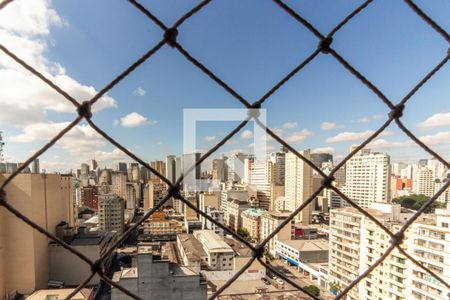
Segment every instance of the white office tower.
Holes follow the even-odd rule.
[[[434,196],[435,188],[435,179],[433,170],[428,167],[429,166],[423,166],[425,167],[420,167],[415,170],[413,178],[413,193],[420,195],[424,195],[430,197]]]
[[[256,186],[257,192],[257,197],[259,201],[259,206],[267,210],[273,210],[275,205],[271,202],[275,199],[271,199],[271,194],[272,186],[274,183],[274,166],[272,161],[261,161],[245,159],[248,160],[249,180],[248,184]]]
[[[294,154],[290,152],[286,154],[285,185],[285,206],[287,211],[293,211],[296,209],[312,195],[312,168]],[[311,204],[309,204],[296,216],[297,220],[305,225],[310,224],[311,220]],[[307,159],[310,159],[310,150],[304,150],[299,153]]]
[[[227,177],[229,181],[236,182],[240,183],[244,178],[245,172],[245,167],[244,160],[249,156],[246,154],[240,153],[236,153],[231,155],[230,156],[226,161],[228,168],[228,173]]]
[[[411,225],[410,236],[406,243],[406,249],[413,257],[431,270],[446,282],[450,282],[450,204],[447,204],[447,209],[436,209],[435,214],[427,221],[420,220],[415,222]],[[448,300],[450,295],[450,290],[442,283],[419,267],[412,263],[409,263],[407,284],[406,299],[421,299]]]
[[[346,162],[346,182],[342,189],[343,193],[360,206],[367,209],[371,204],[376,202],[381,203],[389,203],[391,199],[389,194],[390,190],[390,158],[387,154],[376,152],[372,152],[368,149],[362,149],[350,159]]]
[[[437,158],[433,158],[427,161],[427,167],[433,171],[434,178],[437,179],[443,179],[447,177],[447,173],[449,173],[450,172],[443,163],[436,159]]]

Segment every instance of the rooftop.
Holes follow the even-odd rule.
[[[253,217],[259,217],[265,213],[266,212],[268,212],[264,209],[260,208],[250,208],[246,210],[243,213],[248,216]]]
[[[194,231],[194,236],[202,243],[204,247],[208,248],[209,251],[232,252],[233,252],[232,248],[224,241],[214,232],[210,230],[196,230],[198,231]]]
[[[177,237],[182,245],[184,249],[184,251],[190,262],[191,261],[200,261],[202,256],[207,256],[207,255],[204,250],[202,244],[191,234],[179,234]]]
[[[134,278],[138,278],[138,271],[137,267],[134,267],[130,268],[125,268],[121,270],[114,273],[112,280],[115,282],[120,282],[121,279]]]
[[[52,299],[64,299],[75,289],[73,288],[68,288],[66,289],[52,289],[38,290],[34,292],[29,296],[25,299],[28,300],[46,300],[48,296],[50,296],[55,297]],[[89,299],[92,292],[92,289],[88,288],[83,288],[75,295],[70,299],[74,300]]]
[[[328,251],[329,249],[329,244],[327,240],[321,239],[315,239],[313,240],[279,240],[279,242],[283,243],[291,247],[300,251]]]

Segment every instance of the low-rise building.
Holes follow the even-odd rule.
[[[165,212],[157,211],[152,214],[149,218],[142,223],[138,239],[142,241],[176,241],[176,235],[184,232],[184,225],[182,221],[177,220],[174,218],[169,218]]]
[[[208,265],[211,270],[218,270],[222,271],[227,270],[233,270],[233,266],[234,252],[232,248],[217,234],[210,230],[198,230],[193,233],[194,237],[202,244],[203,248],[206,253],[208,257],[207,261]]]
[[[275,250],[276,256],[285,259],[292,265],[296,266],[298,271],[302,272],[310,276],[310,280],[319,280],[320,276],[320,265],[328,265],[328,254],[329,250],[328,241],[321,239],[314,240],[279,240],[275,241]]]
[[[188,268],[177,265],[166,260],[161,260],[161,256],[153,253],[152,247],[139,246],[137,255],[133,264],[136,267],[126,268],[114,273],[112,280],[141,298],[147,300],[176,299],[207,299],[207,284],[203,277],[199,274],[194,272]],[[116,300],[129,299],[129,296],[112,286],[111,291],[111,299]]]
[[[206,207],[204,212],[214,220],[221,224],[224,224],[224,213],[221,211],[211,207]],[[218,226],[213,222],[205,218],[203,218],[204,223],[202,223],[202,229],[206,229],[211,230],[220,235],[223,236],[224,232],[222,228]]]
[[[203,245],[191,234],[177,234],[177,247],[179,251],[184,266],[188,267],[194,271],[199,272],[201,268],[205,268],[207,266],[208,256],[203,249]]]
[[[62,288],[60,289],[47,289],[37,290],[24,299],[29,300],[48,300],[52,299],[56,300],[61,299],[66,299],[76,288]],[[70,299],[77,300],[86,300],[93,299],[94,295],[92,288],[83,288]]]
[[[80,284],[86,280],[91,273],[91,266],[55,242],[51,242],[49,245],[49,280],[63,282],[65,286],[75,286]],[[99,231],[95,232],[81,232],[74,236],[72,240],[68,242],[70,246],[84,255],[93,262],[102,257],[108,248],[116,239],[118,235],[108,232],[104,232]],[[89,283],[89,285],[99,284],[101,278],[96,274]],[[108,269],[111,263],[111,258],[109,257],[104,262],[105,269]]]

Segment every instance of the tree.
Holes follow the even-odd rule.
[[[392,202],[395,203],[399,204],[403,207],[408,208],[413,210],[417,210],[421,208],[430,198],[424,195],[411,195],[409,196],[404,196],[393,199]],[[436,208],[442,208],[446,205],[445,204],[440,202],[435,201],[423,212],[428,213],[433,213]]]
[[[241,237],[246,238],[249,236],[249,233],[247,229],[245,228],[241,227],[239,228],[238,228],[237,232]]]
[[[311,294],[317,297],[320,295],[320,290],[317,286],[313,285],[308,285],[310,286],[306,286],[303,288]]]

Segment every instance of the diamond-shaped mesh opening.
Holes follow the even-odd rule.
[[[448,168],[450,163],[433,151],[432,147],[415,137],[401,121],[404,107],[409,99],[449,60],[449,51],[441,62],[425,76],[403,99],[390,99],[357,68],[351,65],[351,59],[340,55],[333,47],[333,37],[336,32],[345,30],[346,24],[361,12],[371,9],[371,1],[366,1],[348,15],[327,35],[318,30],[300,14],[280,0],[273,0],[274,4],[286,13],[286,18],[292,18],[302,27],[308,29],[317,40],[318,48],[305,60],[278,82],[261,100],[253,105],[254,100],[249,100],[241,95],[187,50],[177,41],[178,31],[182,32],[184,28],[183,23],[208,5],[212,1],[203,1],[189,11],[172,25],[166,25],[154,14],[135,0],[128,1],[161,29],[161,39],[150,49],[89,100],[79,98],[80,104],[49,78],[32,67],[8,49],[8,45],[0,45],[0,50],[37,76],[75,105],[78,117],[32,156],[2,183],[0,193],[0,205],[35,229],[82,259],[90,266],[92,274],[66,298],[70,298],[84,287],[94,275],[98,275],[107,283],[135,299],[140,299],[105,275],[105,266],[115,250],[133,231],[172,197],[178,198],[183,203],[226,231],[249,248],[252,252],[249,260],[236,272],[234,276],[214,292],[210,299],[219,297],[256,261],[297,289],[314,299],[318,298],[274,267],[264,258],[265,248],[271,239],[285,226],[289,226],[290,222],[310,204],[320,192],[326,188],[333,191],[345,200],[348,204],[365,217],[372,220],[374,224],[389,240],[385,251],[367,265],[367,269],[356,278],[350,278],[345,286],[339,286],[336,299],[341,299],[363,280],[370,277],[372,272],[382,263],[387,263],[390,254],[397,250],[407,257],[443,285],[450,288],[449,284],[427,266],[406,252],[400,247],[406,232],[421,215],[450,185],[450,181],[446,182],[438,192],[432,197],[400,228],[388,228],[353,201],[332,184],[340,168],[361,149],[379,136],[390,124],[394,123],[419,146],[437,159]],[[288,143],[260,121],[256,115],[251,117],[271,136],[306,164],[310,165],[318,175],[323,177],[320,186],[267,236],[255,246],[251,244],[231,230],[211,218],[186,199],[178,190],[184,174],[173,184],[161,174],[104,132],[91,119],[92,113],[91,106],[122,80],[163,47],[173,47],[196,68],[203,72],[246,108],[257,108],[279,89],[292,77],[301,72],[304,67],[318,55],[330,55],[344,68],[377,96],[390,112],[381,127],[375,130],[329,173],[325,174],[311,163],[303,154],[297,151]],[[7,186],[25,167],[55,144],[63,136],[84,118],[93,129],[132,159],[148,169],[169,186],[167,196],[157,205],[148,211],[145,215],[118,238],[108,249],[103,252],[101,258],[95,261],[91,261],[61,240],[50,234],[45,228],[29,219],[8,201]],[[450,35],[411,0],[405,0],[406,5],[446,41],[450,42]],[[200,164],[244,126],[245,121],[209,151],[196,163]],[[0,3],[0,9],[7,9],[8,4],[12,2],[7,0]]]

